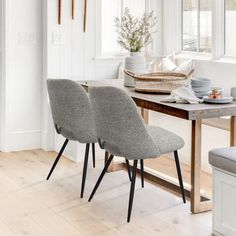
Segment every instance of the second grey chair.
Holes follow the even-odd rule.
[[[134,160],[130,192],[128,211],[127,222],[130,222],[132,208],[134,195],[137,166],[138,160],[143,160],[149,158],[155,158],[160,156],[160,155],[173,152],[175,160],[183,202],[185,203],[185,195],[178,155],[178,150],[184,146],[184,142],[182,138],[171,132],[158,127],[146,125],[137,110],[137,108],[133,100],[123,91],[114,87],[92,87],[89,91],[95,123],[96,131],[100,144],[107,152],[111,154],[94,188],[90,196],[89,201],[91,201],[109,166],[114,156],[124,157],[128,160]]]
[[[97,141],[97,139],[93,117],[92,118],[91,106],[88,95],[82,87],[77,83],[73,81],[69,80],[59,80],[49,79],[47,82],[48,86],[48,90],[51,107],[55,128],[57,133],[62,135],[66,139],[51,169],[47,177],[47,181],[49,179],[63,153],[65,148],[70,140],[77,141],[86,144],[86,147],[84,161],[83,173],[81,189],[81,198],[83,198],[84,191],[87,171],[89,153],[90,145],[92,145],[93,167],[95,167],[95,144]]]

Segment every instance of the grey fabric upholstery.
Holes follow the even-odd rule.
[[[133,100],[123,91],[117,88],[108,86],[104,87],[90,87],[89,92],[90,98],[93,110],[97,135],[106,150],[113,155],[135,160],[139,159],[154,158],[159,156],[162,154],[174,151],[179,149],[184,146],[184,141],[176,135],[166,130],[156,127],[145,125],[143,120],[139,113]]]
[[[93,120],[89,98],[85,90],[77,83],[73,81],[69,80],[59,80],[49,79],[47,82],[48,86],[48,90],[51,106],[52,113],[54,122],[57,132],[64,136],[66,139],[77,141],[81,143],[96,143],[97,141],[94,122]]]
[[[180,137],[175,134],[174,133],[162,128],[154,126],[146,126],[148,132],[151,137],[156,145],[159,147],[160,151],[161,154],[165,154],[168,153],[181,149],[184,145],[184,140]]]
[[[211,150],[209,153],[209,163],[213,166],[226,171],[236,174],[236,147],[230,147],[228,148],[223,148]]]

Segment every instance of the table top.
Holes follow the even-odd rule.
[[[208,104],[204,103],[200,104],[186,104],[166,103],[160,102],[162,98],[166,97],[168,95],[158,94],[151,94],[135,92],[134,88],[129,88],[124,86],[123,83],[124,81],[121,79],[110,79],[108,80],[100,80],[78,81],[79,85],[80,84],[87,90],[91,86],[112,86],[117,87],[123,90],[131,96],[137,105],[137,106],[158,112],[166,114],[188,120],[197,120],[210,118],[214,118],[226,116],[236,116],[236,102],[228,104]]]

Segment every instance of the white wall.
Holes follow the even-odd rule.
[[[3,70],[3,39],[3,5],[2,0],[0,0],[0,89],[1,93],[0,98],[0,149],[1,151],[2,135],[2,131],[1,133],[2,127],[2,96],[2,86]]]
[[[232,61],[225,59],[226,60],[216,61],[197,61],[196,66],[196,70],[195,75],[198,76],[205,77],[211,79],[213,87],[214,86],[220,86],[226,88],[224,89],[228,89],[236,86],[236,61]]]
[[[41,122],[42,106],[41,102],[42,96],[42,2],[38,0],[2,0],[4,3],[4,14],[5,20],[4,24],[5,50],[5,66],[4,77],[1,82],[3,87],[2,89],[3,95],[1,102],[3,111],[2,116],[2,125],[1,130],[3,138],[1,148],[2,151],[9,151],[38,148],[41,147]]]

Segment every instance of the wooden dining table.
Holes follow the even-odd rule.
[[[136,93],[134,88],[128,88],[123,86],[123,79],[111,79],[109,80],[78,81],[87,91],[90,86],[112,86],[117,87],[125,91],[134,101],[141,110],[142,115],[145,121],[148,122],[148,111],[150,110],[186,120],[191,121],[191,187],[189,191],[191,210],[192,213],[198,213],[211,210],[212,206],[211,199],[201,196],[201,151],[202,129],[202,119],[217,118],[228,116],[230,117],[230,146],[236,146],[236,102],[228,104],[187,104],[165,103],[161,102],[161,99],[167,95],[154,94]],[[159,183],[169,187],[174,186],[166,178],[164,179],[160,179]],[[172,190],[177,190],[176,186]],[[117,171],[120,168],[116,168]]]

